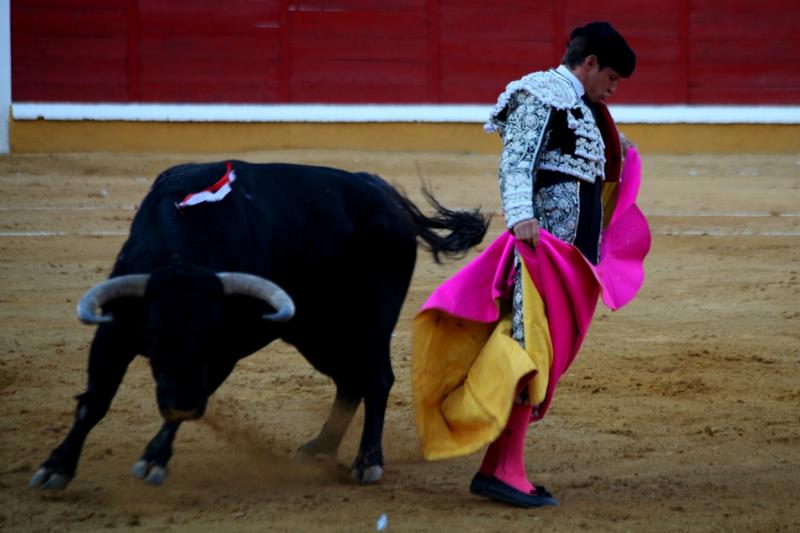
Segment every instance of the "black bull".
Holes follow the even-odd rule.
[[[138,353],[148,358],[156,384],[158,405],[165,422],[134,466],[133,473],[152,484],[162,484],[180,421],[202,417],[208,397],[220,386],[240,360],[279,338],[295,346],[317,370],[331,377],[337,387],[333,407],[318,436],[299,448],[301,455],[334,456],[360,402],[364,400],[365,416],[359,450],[350,473],[365,484],[379,479],[383,472],[382,435],[387,396],[394,381],[390,358],[390,340],[415,267],[417,240],[435,256],[461,254],[484,238],[488,221],[477,211],[449,211],[425,191],[436,212],[430,217],[377,176],[328,168],[285,164],[255,164],[233,161],[236,180],[223,200],[179,209],[175,206],[186,194],[203,190],[225,174],[225,163],[180,165],[161,173],[142,202],[108,280],[85,294],[77,312],[84,322],[99,324],[89,352],[87,389],[79,396],[73,428],[31,479],[31,486],[49,489],[64,488],[74,476],[82,448],[90,429],[104,417],[130,362]]]

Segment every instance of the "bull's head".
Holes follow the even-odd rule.
[[[274,308],[275,312],[263,315],[264,320],[281,322],[290,320],[294,314],[294,305],[288,294],[272,282],[253,275],[241,273],[219,273],[215,274],[171,272],[130,275],[112,278],[90,289],[78,303],[77,312],[79,319],[86,324],[101,324],[113,321],[111,314],[97,314],[97,309],[118,298],[127,297],[144,297],[146,313],[143,329],[144,345],[142,349],[148,357],[156,383],[158,404],[163,417],[169,420],[195,419],[203,415],[209,395],[217,384],[209,384],[209,368],[214,355],[226,349],[222,332],[223,318],[223,299],[229,295],[244,295],[261,299]]]

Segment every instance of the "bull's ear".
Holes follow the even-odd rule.
[[[86,292],[79,302],[76,309],[77,315],[80,321],[88,325],[96,325],[109,322],[113,319],[110,314],[100,315],[97,310],[112,300],[122,297],[143,297],[150,274],[135,274],[111,278],[97,285]]]
[[[276,284],[264,278],[250,274],[234,272],[222,272],[217,274],[223,285],[224,294],[229,295],[236,294],[250,296],[264,301],[276,309],[275,313],[266,314],[261,317],[265,320],[283,322],[289,321],[294,316],[295,308],[293,300],[283,289]]]

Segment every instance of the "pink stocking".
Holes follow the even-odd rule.
[[[512,407],[511,413],[506,427],[498,438],[488,448],[480,469],[481,473],[488,476],[493,476],[507,484],[527,494],[534,490],[533,486],[527,479],[524,462],[524,452],[525,440],[530,419],[532,406],[515,402]]]
[[[499,437],[495,441],[491,443],[486,452],[479,470],[482,475],[489,476],[493,476],[497,465],[501,447],[501,443],[506,440],[506,433],[504,430]]]

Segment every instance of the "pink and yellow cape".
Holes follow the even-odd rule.
[[[590,324],[599,295],[608,307],[617,310],[634,298],[644,280],[643,261],[650,248],[650,232],[646,219],[635,203],[641,178],[641,162],[634,148],[628,152],[620,183],[604,183],[604,206],[610,215],[602,234],[599,264],[593,265],[574,247],[543,231],[535,249],[519,242],[506,230],[482,253],[432,293],[414,320],[413,333],[412,384],[418,431],[424,457],[433,460],[468,454],[495,440],[505,426],[519,385],[527,386],[535,420],[541,419],[549,407],[559,380],[575,358]],[[509,297],[513,286],[514,249],[520,254],[523,274],[525,349],[511,338]]]

